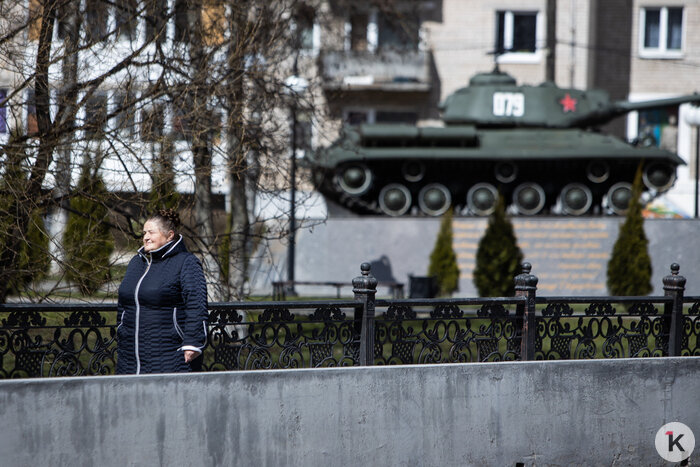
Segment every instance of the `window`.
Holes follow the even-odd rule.
[[[70,15],[75,15],[76,11],[68,5],[64,4],[59,4],[56,8],[55,33],[58,39],[65,39],[68,37],[70,25]]]
[[[345,110],[343,114],[345,123],[351,125],[357,125],[365,123],[384,123],[407,124],[415,125],[418,120],[418,114],[413,111],[389,110],[363,109],[352,109],[350,110]]]
[[[532,53],[536,52],[537,33],[537,12],[527,12],[497,11],[497,18],[496,41],[496,52],[502,54],[507,52],[516,53]]]
[[[364,51],[368,50],[367,32],[368,26],[368,15],[364,13],[352,14],[349,20],[349,38],[350,42],[349,46],[350,50],[357,51]]]
[[[164,133],[164,108],[163,104],[155,104],[146,109],[141,112],[141,140],[148,142],[158,142]]]
[[[7,89],[0,89],[0,134],[4,134],[8,132],[7,121],[7,107],[6,109]]]
[[[178,42],[189,43],[191,40],[191,35],[196,23],[196,18],[197,10],[192,5],[191,0],[177,0],[175,4],[174,16],[175,32],[174,40]]]
[[[27,113],[26,130],[28,135],[38,134],[38,125],[36,111],[36,98],[35,94],[34,89],[29,89],[27,92],[27,101],[26,103]]]
[[[378,33],[378,48],[401,50],[418,50],[419,35],[418,32],[419,28],[417,16],[408,14],[402,15],[385,15],[383,14],[378,17],[377,25]]]
[[[136,39],[137,23],[137,0],[117,0],[114,2],[115,6],[115,21],[119,36],[122,40],[132,41]]]
[[[392,123],[409,124],[414,125],[417,121],[417,115],[415,112],[405,111],[376,111],[376,123]]]
[[[195,110],[192,105],[195,101],[193,96],[185,94],[176,99],[172,106],[172,121],[171,119],[172,132],[175,140],[188,141],[192,141],[193,131],[193,121]]]
[[[162,45],[166,40],[166,32],[167,26],[166,22],[167,16],[167,0],[148,0],[146,6],[146,15],[145,19],[146,27],[146,40],[149,42],[156,42]]]
[[[88,42],[97,41],[103,41],[107,39],[107,22],[110,9],[108,3],[98,0],[86,0],[86,22],[85,29]]]
[[[105,132],[107,124],[107,95],[103,93],[96,93],[88,98],[85,105],[85,109],[84,130],[86,139],[96,140],[102,138]]]
[[[135,96],[132,92],[118,91],[113,95],[116,117],[116,130],[130,137],[134,137],[136,134],[135,113],[134,108]]]
[[[298,33],[297,39],[300,50],[314,50],[314,10],[308,7],[301,7],[297,13],[295,20],[297,35]]]
[[[672,106],[670,107],[639,111],[638,122],[638,140],[643,145],[654,145],[673,152],[677,152],[678,129],[677,125],[678,119],[678,106]]]
[[[373,9],[369,11],[359,10],[351,12],[345,25],[345,50],[376,52],[379,49],[405,51],[415,51],[419,49],[420,35],[420,22],[418,13],[410,10],[388,13]]]
[[[682,49],[683,23],[683,7],[659,7],[657,8],[642,8],[640,22],[640,55],[678,55]]]

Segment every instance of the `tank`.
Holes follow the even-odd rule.
[[[441,124],[436,126],[417,126],[401,124],[366,124],[344,127],[339,138],[334,143],[315,152],[307,159],[317,189],[327,198],[359,214],[410,215],[439,216],[452,206],[457,214],[486,216],[493,212],[499,191],[505,198],[509,212],[518,215],[620,215],[627,211],[636,170],[641,166],[646,199],[650,199],[670,189],[675,182],[677,166],[684,163],[678,155],[658,147],[646,139],[631,143],[598,131],[597,127],[631,111],[666,107],[688,102],[700,102],[700,94],[644,102],[611,101],[605,91],[560,88],[548,82],[536,86],[518,85],[512,75],[497,70],[472,76],[468,85],[451,94],[441,105]]]

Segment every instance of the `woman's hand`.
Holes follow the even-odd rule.
[[[199,353],[195,351],[191,350],[184,350],[184,357],[186,362],[189,363],[199,356]]]

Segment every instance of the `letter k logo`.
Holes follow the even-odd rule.
[[[669,452],[673,452],[674,446],[677,446],[679,450],[683,452],[685,451],[679,442],[679,441],[684,435],[682,434],[678,435],[674,440],[673,435],[673,431],[667,431],[666,434],[668,436],[669,448]]]
[[[680,422],[670,422],[662,426],[657,432],[655,436],[654,443],[657,453],[665,460],[671,462],[679,462],[683,461],[691,456],[695,447],[695,436],[690,427]]]

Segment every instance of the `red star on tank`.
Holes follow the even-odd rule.
[[[562,104],[563,109],[562,109],[564,113],[569,112],[575,112],[576,108],[577,100],[571,97],[569,93],[566,93],[565,97],[560,100],[561,106]]]

